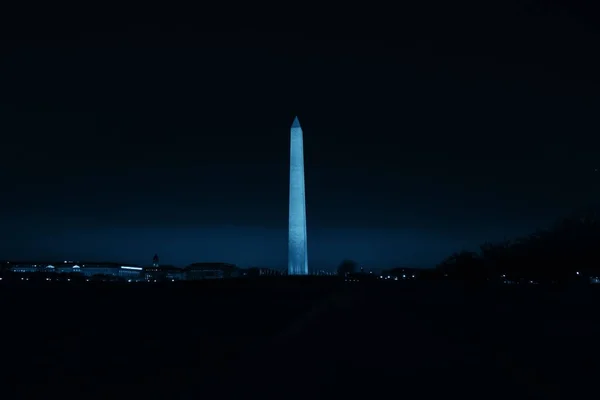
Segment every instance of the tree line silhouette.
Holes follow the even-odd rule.
[[[477,281],[501,279],[512,282],[522,281],[542,283],[557,283],[579,278],[583,279],[597,274],[600,266],[600,225],[599,214],[595,209],[575,213],[558,221],[549,228],[538,230],[528,236],[497,243],[483,243],[479,252],[463,251],[455,253],[443,260],[431,273],[432,277]]]
[[[458,280],[472,282],[481,282],[497,281],[511,283],[560,283],[578,279],[586,280],[592,277],[600,277],[600,214],[595,208],[583,211],[579,211],[559,220],[547,229],[540,229],[527,236],[495,243],[487,242],[479,246],[479,251],[464,251],[456,252],[446,258],[433,269],[418,271],[419,278],[427,280]],[[358,264],[351,260],[344,260],[337,268],[338,275],[345,276],[358,274]]]

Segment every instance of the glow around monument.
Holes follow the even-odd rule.
[[[303,133],[297,116],[293,122],[291,129],[290,152],[290,184],[289,207],[289,225],[288,248],[288,275],[308,275],[307,248],[306,212],[305,203],[304,159],[303,152]]]

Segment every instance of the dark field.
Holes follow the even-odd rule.
[[[272,398],[325,398],[351,396],[426,398],[442,395],[485,398],[577,398],[594,393],[594,385],[598,372],[600,317],[597,311],[600,293],[589,286],[568,289],[495,287],[465,290],[458,285],[429,283],[348,285],[329,280],[259,280],[159,286],[46,284],[37,287],[0,285],[2,308],[2,398],[143,398],[242,398],[258,396]]]

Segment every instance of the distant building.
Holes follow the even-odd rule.
[[[140,280],[143,276],[143,268],[138,266],[120,266],[118,272],[118,276],[131,281],[136,281]]]
[[[103,281],[122,280],[130,282],[177,281],[186,280],[221,279],[240,276],[240,269],[233,264],[223,263],[195,263],[183,268],[168,265],[158,266],[158,259],[156,255],[153,259],[153,266],[147,267],[110,262],[53,261],[49,262],[35,261],[3,261],[2,264],[4,273],[10,273],[23,274],[24,279],[29,276],[43,277],[52,280],[56,279],[60,280],[79,276],[91,281],[99,280]]]
[[[206,263],[193,263],[184,268],[184,273],[187,280],[221,279],[239,276],[239,268],[232,264],[224,263],[214,263],[208,262]]]
[[[159,258],[157,254],[155,254],[152,261],[152,266],[155,267],[159,267]]]
[[[146,267],[144,270],[144,274],[145,280],[150,281],[173,281],[186,280],[185,270],[174,266],[153,266],[151,267]]]
[[[251,267],[240,271],[242,276],[248,277],[269,276],[286,276],[289,272],[286,270],[276,269],[272,268],[260,267]]]
[[[317,270],[313,270],[309,273],[312,275],[319,276],[334,276],[338,275],[337,272],[329,270],[323,269],[319,269]]]
[[[10,261],[5,263],[8,265],[8,270],[15,273],[32,274],[36,273],[55,274],[80,274],[86,277],[91,277],[95,275],[103,275],[117,277],[121,277],[125,279],[136,279],[140,277],[143,271],[143,267],[110,262],[86,262],[64,261],[49,262],[33,261],[20,261],[12,262]]]

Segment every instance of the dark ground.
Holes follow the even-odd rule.
[[[219,283],[160,287],[68,286],[57,288],[0,286],[2,313],[2,398],[127,398],[136,397],[169,398],[245,398],[251,396],[274,398],[322,398],[350,396],[427,398],[442,395],[495,398],[577,398],[594,393],[593,384],[600,369],[598,364],[600,323],[597,307],[600,301],[600,292],[587,287],[556,290],[542,287],[465,290],[453,284],[375,284],[352,286],[329,282],[293,282],[259,281],[252,283]]]

